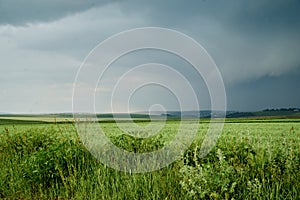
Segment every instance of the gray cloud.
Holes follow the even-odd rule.
[[[13,40],[19,48],[40,51],[52,51],[79,57],[81,59],[88,54],[91,49],[100,42],[110,36],[126,29],[138,27],[143,25],[144,21],[137,16],[130,17],[121,12],[118,4],[111,4],[89,9],[88,11],[84,11],[75,15],[65,17],[61,19],[47,23],[43,22],[30,24],[24,27],[20,26],[14,26],[8,25],[0,27],[0,35],[7,38],[7,40]]]
[[[300,49],[300,1],[294,0],[281,1],[277,0],[247,1],[220,1],[216,0],[208,1],[143,1],[133,0],[109,2],[92,0],[82,1],[31,1],[27,0],[19,1],[0,0],[0,86],[1,102],[0,111],[8,111],[13,110],[26,112],[30,110],[37,111],[44,111],[59,110],[70,106],[68,101],[57,100],[55,104],[50,99],[47,107],[47,100],[43,99],[39,106],[31,102],[39,102],[38,97],[43,89],[48,90],[54,86],[59,89],[50,91],[52,96],[56,95],[67,100],[72,89],[72,83],[79,65],[83,59],[94,46],[111,35],[127,29],[146,26],[160,26],[174,29],[182,32],[192,37],[205,47],[219,67],[227,87],[228,95],[229,109],[239,109],[248,110],[266,107],[268,101],[272,106],[297,106],[298,97],[289,89],[299,84],[300,59],[299,55]],[[166,58],[162,55],[154,59],[158,62],[165,62],[178,68],[178,60]],[[11,91],[24,91],[22,85],[32,88],[30,95],[22,92],[17,92],[15,96],[11,95]],[[148,61],[143,55],[137,55],[131,60]],[[197,79],[190,71],[184,73],[193,81]],[[252,96],[262,97],[254,102],[250,100]],[[130,65],[135,63],[129,59],[126,64]],[[288,96],[293,96],[293,102]],[[267,86],[261,88],[262,83]],[[20,103],[19,98],[25,100]],[[267,93],[266,91],[277,91]]]
[[[237,108],[243,111],[262,110],[262,109],[271,108],[299,107],[300,94],[297,90],[300,86],[299,75],[300,77],[300,72],[299,68],[288,73],[280,76],[266,76],[262,77],[249,81],[234,85],[232,85],[227,88],[228,106],[230,108]]]
[[[67,0],[63,1],[55,0],[44,0],[40,1],[32,0],[0,0],[0,24],[24,25],[27,23],[33,23],[57,20],[63,17],[87,10],[91,8],[104,5],[110,1],[104,0],[87,0],[83,1],[79,0]]]

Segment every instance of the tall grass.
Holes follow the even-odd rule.
[[[201,125],[197,139],[179,160],[161,170],[140,174],[133,174],[117,171],[106,166],[93,157],[85,148],[78,137],[75,127],[71,124],[23,125],[8,125],[0,126],[0,198],[19,199],[300,199],[300,136],[299,131],[300,127],[298,123],[277,123],[234,123],[226,124],[222,135],[209,155],[203,158],[197,157],[202,141],[207,129],[207,124]],[[104,129],[110,132],[110,137],[115,144],[129,151],[143,152],[160,148],[164,142],[169,140],[174,131],[172,127],[176,127],[179,122],[168,122],[161,136],[143,142],[134,138],[125,136],[116,127],[115,123],[106,123]]]

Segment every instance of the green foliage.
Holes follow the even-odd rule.
[[[164,146],[164,142],[161,135],[158,135],[154,137],[144,138],[136,138],[132,136],[124,134],[123,134],[112,139],[113,143],[117,146],[121,148],[131,152],[138,153],[149,152],[157,150],[163,147]]]
[[[208,155],[200,158],[201,145],[208,127],[208,123],[202,123],[196,140],[179,160],[161,170],[142,174],[133,174],[116,171],[102,164],[89,153],[78,138],[75,127],[71,124],[25,124],[0,126],[0,198],[17,199],[297,199],[300,195],[300,140],[299,133],[300,125],[297,121],[293,122],[286,121],[281,123],[263,122],[240,123],[238,121],[225,124],[224,130],[216,145]],[[173,138],[179,123],[169,121],[159,134],[143,139],[127,135],[117,128],[116,123],[106,123],[102,126],[114,144],[128,151],[135,152],[145,152],[154,151],[161,148]]]
[[[250,135],[248,130],[237,134],[230,132],[224,135],[220,138],[216,147],[205,158],[198,158],[200,148],[196,145],[187,151],[183,160],[183,166],[180,171],[182,179],[180,183],[183,189],[188,196],[188,199],[297,199],[299,196],[299,183],[300,179],[298,175],[300,172],[300,143],[295,131],[291,132],[288,127],[282,133],[280,129],[275,132],[281,132],[281,134],[271,136],[269,131],[264,130],[265,128],[276,129],[287,126],[285,124],[268,126],[265,124],[250,124],[254,127],[264,133],[263,135]],[[234,128],[242,127],[246,128],[245,124],[239,126],[235,123]]]
[[[219,159],[214,163],[205,163],[201,164],[200,162],[196,161],[196,165],[194,166],[185,165],[181,168],[180,172],[182,176],[182,179],[180,183],[182,187],[186,192],[189,199],[228,199],[233,197],[237,183],[235,178],[234,170],[233,166],[229,165],[222,151],[219,148],[216,153],[216,157]]]

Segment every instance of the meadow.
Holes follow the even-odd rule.
[[[46,123],[39,121],[38,123],[8,120],[1,120],[0,127],[0,198],[7,199],[300,199],[300,119],[231,119],[226,121],[223,131],[216,145],[208,155],[202,158],[198,157],[201,145],[209,124],[206,120],[200,122],[200,128],[193,143],[177,161],[160,170],[146,173],[134,174],[115,170],[103,164],[95,158],[87,151],[79,137],[73,123],[61,121],[57,123]],[[107,122],[101,124],[114,144],[128,151],[141,152],[153,151],[160,148],[171,140],[178,126],[179,121],[168,121],[160,133],[147,139],[138,139],[124,135],[114,122]],[[143,125],[149,122],[136,122]]]

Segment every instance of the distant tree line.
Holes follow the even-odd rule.
[[[270,108],[262,110],[265,111],[300,111],[300,108],[276,108],[268,109]]]

